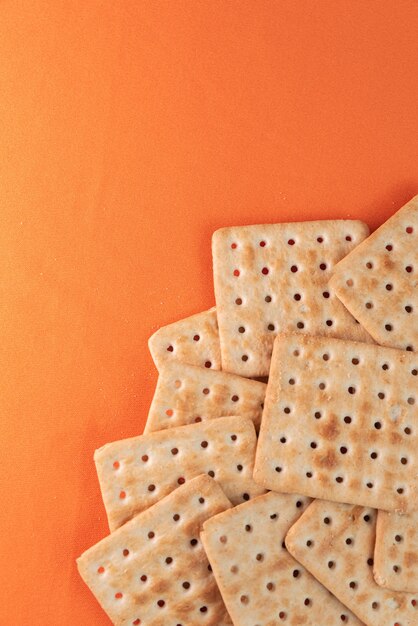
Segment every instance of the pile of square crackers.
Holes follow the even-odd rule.
[[[107,444],[94,453],[97,471],[111,533],[77,559],[80,574],[114,624],[128,626],[223,626],[337,625],[418,626],[418,276],[418,195],[370,236],[367,225],[358,221],[336,220],[223,228],[213,234],[213,255],[216,307],[157,330],[148,343],[160,375],[143,435]]]

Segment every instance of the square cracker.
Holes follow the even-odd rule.
[[[373,577],[373,554],[375,538],[375,529],[377,510],[350,505],[319,501],[313,502],[290,530],[285,540],[288,551],[345,605],[351,609],[367,626],[416,626],[418,622],[418,596],[405,593],[390,591],[378,586]]]
[[[148,345],[154,362],[158,370],[168,361],[174,360],[217,370],[221,369],[221,362],[218,325],[215,307],[205,311],[175,322],[160,328],[149,338]]]
[[[211,370],[177,362],[167,362],[161,367],[155,394],[152,401],[145,429],[145,433],[198,422],[222,416],[235,415],[251,419],[258,428],[260,423],[266,388],[264,383],[246,379],[238,376],[220,371]],[[207,388],[211,393],[203,393]]]
[[[377,583],[382,586],[394,590],[418,593],[418,512],[401,515],[393,512],[379,511],[378,515],[376,533],[376,541],[374,555],[374,576]]]
[[[335,598],[302,567],[291,556],[283,544],[285,536],[291,526],[300,516],[310,500],[297,495],[285,495],[271,492],[213,517],[204,523],[201,538],[223,599],[235,626],[253,626],[257,624],[320,624],[324,626],[334,626],[342,621],[349,625],[360,624],[359,620]]]
[[[255,429],[251,420],[238,417],[224,417],[218,419],[156,432],[107,444],[95,452],[94,457],[110,529],[114,530],[140,512],[146,509],[185,482],[203,473],[207,473],[218,481],[228,498],[235,504],[265,492],[252,478],[256,443]]]
[[[279,492],[300,493],[316,498],[363,505],[381,509],[406,511],[418,506],[418,453],[415,436],[418,432],[417,393],[418,354],[369,344],[329,338],[294,335],[278,335],[275,344],[256,457],[254,479],[265,487]]]
[[[382,345],[418,351],[418,278],[418,196],[416,196],[396,213],[336,266],[330,284],[337,296],[377,342]]]
[[[170,624],[213,626],[231,624],[206,558],[203,548],[199,540],[199,532],[205,520],[229,507],[230,503],[216,482],[205,475],[192,480],[141,514],[85,552],[77,561],[80,574],[114,624],[120,626],[163,626]]]
[[[333,220],[298,223],[273,224],[222,228],[214,233],[212,243],[215,291],[222,360],[222,369],[248,377],[268,376],[273,340],[278,332],[291,331],[312,334],[339,337],[361,341],[371,341],[370,337],[333,294],[327,284],[334,266],[369,234],[368,226],[358,221]]]

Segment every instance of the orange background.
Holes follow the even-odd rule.
[[[1,402],[0,625],[96,626],[110,623],[76,574],[74,558],[108,532],[91,455],[95,448],[111,440],[141,433],[157,377],[147,349],[147,337],[159,326],[211,306],[214,300],[211,276],[210,235],[220,225],[336,217],[364,218],[374,228],[418,191],[418,3],[414,0],[240,0],[58,0],[1,1],[0,6],[0,212]]]

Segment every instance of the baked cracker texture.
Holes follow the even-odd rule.
[[[223,417],[218,419],[156,432],[107,444],[95,452],[94,457],[110,530],[113,531],[137,514],[146,509],[189,480],[201,474],[207,474],[216,480],[234,505],[265,492],[252,478],[256,443],[256,435],[253,421],[239,417]]]
[[[377,511],[370,508],[316,500],[312,503],[290,530],[285,541],[288,550],[312,575],[326,587],[345,605],[351,609],[366,626],[416,626],[418,622],[418,596],[384,589],[377,584],[373,577],[373,556],[375,537]]]
[[[343,621],[349,625],[362,623],[334,597],[288,553],[283,543],[288,530],[304,511],[310,500],[299,495],[286,495],[271,492],[219,514],[204,522],[201,538],[223,599],[235,626],[274,625],[281,624],[335,626]]]
[[[118,626],[164,626],[171,624],[186,626],[214,626],[231,624],[208,563],[199,535],[203,522],[210,517],[228,508],[230,503],[216,482],[207,476],[199,476],[175,491],[85,552],[77,561],[80,574],[114,624]]]
[[[416,508],[418,496],[418,454],[416,440],[418,431],[417,396],[418,354],[374,345],[322,337],[294,335],[278,335],[275,344],[256,457],[254,479],[262,485],[277,492],[300,493],[311,497],[356,504],[389,510],[407,511]]]
[[[361,327],[333,293],[328,284],[334,266],[368,236],[369,231],[367,225],[359,221],[332,220],[298,223],[272,224],[222,228],[214,233],[212,243],[214,281],[222,360],[222,369],[248,377],[268,376],[274,338],[278,332],[290,331],[327,336],[339,337],[361,341],[373,341],[367,332]]]
[[[156,389],[151,405],[144,433],[151,432],[188,424],[196,423],[206,420],[223,416],[236,415],[251,419],[258,429],[260,424],[266,388],[265,384],[231,374],[172,361],[166,363],[161,367]]]
[[[376,541],[374,556],[374,574],[376,582],[382,586],[394,590],[418,593],[418,512],[401,515],[393,512],[379,511],[377,520]]]
[[[331,287],[338,297],[375,340],[378,344],[410,350],[418,350],[418,325],[417,321],[418,307],[418,196],[416,196],[396,213],[353,251],[336,265],[330,283]]]
[[[221,369],[220,345],[216,312],[215,307],[205,311],[175,322],[160,328],[149,339],[148,344],[151,355],[158,370],[168,361],[174,360],[202,367],[211,368],[217,370]]]

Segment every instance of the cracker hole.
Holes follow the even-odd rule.
[[[335,480],[336,480],[336,482],[341,484],[344,480],[344,478],[340,476],[337,476]]]
[[[326,321],[326,325],[330,327],[331,326],[333,325],[333,320],[329,319],[327,320]]]
[[[244,501],[248,501],[250,499],[250,495],[247,493],[243,493],[242,496]]]
[[[212,364],[211,361],[206,361],[205,364],[205,368],[211,368]]]
[[[181,485],[185,483],[185,478],[183,477],[179,477],[177,481],[178,484]]]
[[[313,472],[307,472],[306,475],[307,478],[311,478],[313,474],[311,473]]]
[[[275,469],[276,472],[278,473],[282,472],[282,467],[278,466],[276,466]]]
[[[295,383],[295,379],[291,378],[288,380],[289,385],[294,385]]]
[[[371,516],[367,514],[365,516],[364,514],[363,520],[367,523],[371,520]]]
[[[383,392],[379,392],[378,394],[378,398],[382,400],[385,398],[385,394]]]
[[[305,325],[304,322],[300,321],[298,322],[297,323],[297,328],[302,329],[303,329]]]
[[[323,243],[324,240],[322,236],[318,236],[320,237],[317,237],[317,242],[319,243]]]
[[[348,545],[352,545],[353,543],[353,542],[352,538],[346,538],[345,542],[347,546]]]
[[[239,400],[239,396],[237,395],[233,395],[231,398],[232,402],[238,402]]]
[[[352,418],[350,416],[346,416],[344,417],[344,421],[347,425],[348,424],[352,423]]]
[[[180,388],[182,383],[181,382],[180,380],[176,380],[174,383],[174,387],[178,389],[179,388]]]
[[[406,348],[407,351],[413,351],[414,349],[412,345],[407,345]]]
[[[190,544],[193,548],[194,547],[198,544],[198,540],[194,538],[190,540]]]
[[[281,443],[284,444],[285,444],[287,440],[286,437],[281,437],[280,440]]]
[[[374,486],[375,485],[371,482],[367,482],[366,484],[369,489],[372,489]]]
[[[410,396],[407,400],[408,404],[410,405],[414,405],[415,403],[415,398],[411,397]]]
[[[358,586],[356,582],[354,581],[350,581],[349,586],[350,588],[354,590],[357,589],[357,585]]]
[[[200,416],[196,416],[198,417],[195,417],[194,422],[197,423],[202,422],[202,418]]]
[[[352,279],[348,279],[346,282],[346,284],[348,287],[352,287],[354,285],[354,281]]]
[[[314,415],[315,419],[319,419],[323,416],[322,415],[320,411],[316,411]]]
[[[234,574],[238,573],[239,569],[238,566],[234,565],[232,567],[231,565],[230,572]]]
[[[395,537],[395,541],[398,543],[401,543],[403,539],[404,538],[400,535],[398,533]]]
[[[168,417],[172,417],[173,415],[173,410],[171,409],[167,409],[165,412]]]
[[[246,595],[241,595],[240,600],[241,603],[244,604],[248,604],[249,600],[249,597]]]
[[[418,604],[418,603],[416,599],[412,599],[411,601],[411,605],[414,607],[416,607]]]
[[[200,340],[200,337],[197,333],[196,335],[194,335],[193,339],[196,343],[197,342]]]
[[[383,363],[385,364],[382,364],[382,369],[386,371],[389,369],[389,365],[387,363]]]
[[[324,524],[328,525],[331,524],[331,520],[332,521],[330,517],[329,518],[328,516],[323,519]]]
[[[178,448],[172,448],[171,450],[171,454],[174,456],[178,454],[179,451]]]
[[[328,268],[327,267],[326,263],[324,263],[322,262],[319,266],[319,268],[323,271],[324,271]]]
[[[118,461],[114,461],[113,466],[114,469],[116,470],[120,468],[120,462]]]
[[[300,301],[301,299],[301,295],[299,293],[295,293],[293,297],[295,301]]]
[[[411,373],[413,376],[417,376],[418,375],[418,371],[417,369],[413,369],[412,371],[411,369]]]
[[[328,291],[324,291],[322,294],[322,296],[326,299],[328,299],[330,297],[330,293]]]
[[[132,622],[133,626],[139,626],[141,624],[141,620],[138,618],[136,619]]]
[[[245,531],[248,532],[252,532],[252,526],[250,524],[246,524],[245,527]]]
[[[172,564],[173,560],[173,558],[172,557],[168,557],[165,559],[165,563],[168,565]]]
[[[97,569],[97,573],[99,574],[103,574],[105,572],[105,568],[102,566],[101,566]]]
[[[374,305],[373,304],[372,302],[368,301],[367,303],[366,301],[365,307],[368,309],[372,309]]]
[[[412,313],[413,309],[413,307],[409,305],[406,305],[405,307],[405,311],[408,313]]]
[[[126,492],[122,490],[119,494],[119,498],[121,499],[125,499],[126,497]]]
[[[205,606],[201,606],[203,607],[199,607],[201,608],[199,609],[201,613],[203,613],[207,612],[207,607]]]
[[[378,458],[378,453],[376,452],[372,452],[370,455],[370,457],[374,460]]]
[[[292,273],[296,273],[298,270],[298,266],[294,265],[292,265],[291,268],[290,267]]]
[[[202,391],[202,392],[204,395],[208,395],[210,393],[210,389],[208,388],[204,388]]]
[[[248,361],[248,355],[244,355],[246,354],[242,355],[241,360],[245,362]]]
[[[345,238],[346,241],[350,242],[352,241],[352,237],[349,235],[348,234]]]
[[[278,514],[276,513],[272,514],[271,513],[270,518],[271,520],[275,520],[278,519]]]
[[[153,531],[149,531],[151,532],[148,532],[148,538],[151,539],[155,538],[155,533]]]
[[[148,491],[151,492],[155,491],[156,487],[154,484],[150,484],[149,486],[148,484]]]
[[[311,604],[311,600],[309,598],[305,598],[304,603],[305,606],[310,606]]]
[[[348,450],[346,446],[341,446],[340,448],[340,452],[341,454],[345,454],[349,451]]]
[[[183,588],[187,590],[190,589],[190,582],[186,581],[185,580],[182,584]]]
[[[266,242],[263,240],[262,239],[259,243],[260,248],[261,247],[265,247],[266,246]]]
[[[385,287],[387,291],[391,291],[393,289],[393,285],[391,283],[387,283],[385,286]]]
[[[237,305],[242,305],[242,301],[243,302],[241,298],[236,298],[235,303]]]
[[[295,240],[293,239],[289,239],[287,243],[292,246],[295,244]]]
[[[121,592],[117,592],[114,597],[116,598],[114,599],[122,599],[123,597],[123,593]]]
[[[174,349],[172,345],[170,345],[167,347],[167,351],[172,352],[173,352]]]
[[[353,358],[351,362],[352,362],[353,365],[358,365],[360,362],[358,358]]]
[[[391,324],[385,324],[385,330],[389,332],[391,332],[393,329],[393,325]]]
[[[373,610],[378,610],[379,608],[379,603],[375,601],[371,603],[373,604],[371,605]]]
[[[306,543],[306,545],[309,549],[310,548],[314,546],[314,542],[312,540],[308,540]]]
[[[374,561],[372,557],[371,557],[367,559],[367,564],[368,566],[372,566],[374,565]]]
[[[300,574],[300,571],[298,569],[294,569],[296,570],[293,570],[293,576],[294,578],[298,578]]]
[[[285,407],[284,409],[284,413],[286,414],[290,414],[291,412],[291,411],[290,407]]]
[[[206,441],[202,441],[200,445],[201,445],[202,448],[207,448],[208,446],[208,442]]]
[[[391,251],[393,250],[393,246],[391,244],[387,244],[385,247],[387,251]]]
[[[216,477],[215,476],[215,472],[213,470],[209,470],[211,471],[208,471],[208,475],[212,478]]]
[[[330,358],[328,353],[324,353],[322,356],[322,357],[324,361],[328,361],[329,359]]]
[[[269,268],[265,267],[263,267],[261,271],[263,275],[268,275],[269,273]]]
[[[126,549],[126,547],[123,551],[123,555],[124,557],[128,557],[130,553],[129,549]]]
[[[413,228],[412,226],[408,226],[407,228],[406,226],[406,233],[411,234],[412,234],[414,229]]]
[[[341,621],[345,622],[347,620],[347,616],[345,614],[341,614],[340,617]]]
[[[238,329],[239,333],[243,334],[244,332],[245,334],[245,327],[241,326]]]
[[[233,272],[233,274],[235,277],[239,277],[240,275],[240,271],[237,269],[236,268]]]
[[[335,562],[333,561],[329,561],[328,563],[328,567],[329,569],[333,569],[335,565]]]
[[[281,620],[285,620],[286,618],[286,613],[282,611],[279,612],[279,617]]]
[[[165,605],[165,601],[161,599],[157,601],[157,603],[158,607],[163,608]]]
[[[173,521],[177,522],[178,521],[180,520],[180,515],[178,514],[174,514],[173,517]]]
[[[271,296],[267,295],[266,297],[265,295],[265,301],[268,303],[270,303],[272,300]]]
[[[354,395],[356,392],[356,388],[354,386],[350,386],[349,388],[348,386],[348,393],[352,395]]]
[[[401,464],[406,465],[408,463],[408,459],[406,457],[402,457],[400,460]]]
[[[409,427],[405,427],[404,430],[405,434],[410,435],[412,433],[412,429]]]
[[[372,269],[373,267],[373,263],[369,261],[366,264],[367,269]]]
[[[413,266],[409,265],[405,267],[405,271],[409,273],[411,273],[413,270]]]
[[[230,438],[232,441],[236,441],[237,439],[237,435],[233,434],[230,436]]]
[[[267,590],[270,591],[274,591],[275,587],[274,583],[272,582],[268,582],[266,586]]]
[[[397,489],[397,493],[401,495],[404,493],[404,488],[400,487],[398,488]]]
[[[374,424],[374,428],[378,430],[380,430],[382,426],[381,422],[377,421]]]
[[[313,441],[310,443],[310,447],[313,449],[316,449],[317,447],[317,443]]]
[[[274,324],[270,324],[272,323],[268,324],[268,327],[267,327],[269,331],[274,331],[275,329],[275,328]]]
[[[320,390],[324,390],[326,388],[326,384],[324,382],[320,382],[318,386]]]

